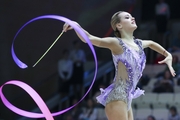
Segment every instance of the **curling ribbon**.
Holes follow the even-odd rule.
[[[89,39],[82,29],[72,21],[64,17],[56,15],[43,15],[45,16],[40,16],[33,19],[29,21],[20,28],[16,34],[13,40],[11,50],[13,59],[18,66],[23,69],[28,67],[27,65],[20,60],[19,60],[14,51],[14,42],[17,36],[24,27],[34,21],[42,19],[53,19],[61,21],[68,23],[71,27],[73,27],[75,31],[81,35],[86,41],[92,52],[94,58],[95,64],[95,71],[93,79],[91,84],[88,90],[87,91],[79,101],[73,105],[65,109],[58,112],[52,113],[51,114],[48,108],[42,99],[35,90],[33,90],[30,86],[23,82],[18,80],[12,80],[5,83],[0,87],[0,96],[2,101],[7,108],[19,115],[31,118],[41,118],[45,117],[48,120],[53,120],[53,117],[51,116],[56,116],[64,113],[75,107],[78,104],[84,99],[91,89],[95,81],[95,80],[97,73],[97,66],[98,66],[96,54],[93,46]],[[11,104],[5,97],[2,92],[2,88],[6,85],[9,85],[7,84],[12,84],[22,88],[23,89],[29,94],[38,106],[40,109],[42,113],[35,113],[26,111],[18,108]]]

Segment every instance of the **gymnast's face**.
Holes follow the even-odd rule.
[[[117,24],[117,26],[121,31],[121,29],[128,30],[133,30],[134,31],[137,27],[135,20],[135,18],[131,16],[132,15],[127,12],[122,12],[118,15],[120,19],[120,23]]]

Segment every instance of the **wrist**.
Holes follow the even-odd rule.
[[[172,59],[172,55],[168,52],[167,52],[165,57],[168,57]]]
[[[162,54],[163,56],[168,57],[166,56],[171,56],[171,55],[168,51],[164,50]]]

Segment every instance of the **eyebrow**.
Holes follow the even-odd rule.
[[[132,17],[130,14],[126,14],[125,16],[131,16]]]
[[[123,17],[132,17],[131,14],[127,14]]]

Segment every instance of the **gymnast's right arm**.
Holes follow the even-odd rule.
[[[113,50],[113,46],[116,45],[117,40],[116,39],[112,37],[108,37],[102,38],[94,36],[90,34],[85,30],[76,22],[73,22],[76,24],[84,31],[90,40],[92,44],[98,47],[109,48],[111,50]],[[63,31],[65,32],[69,30],[73,29],[71,26],[66,23],[65,23],[63,27]],[[76,33],[81,40],[86,43],[86,42],[76,31]]]

